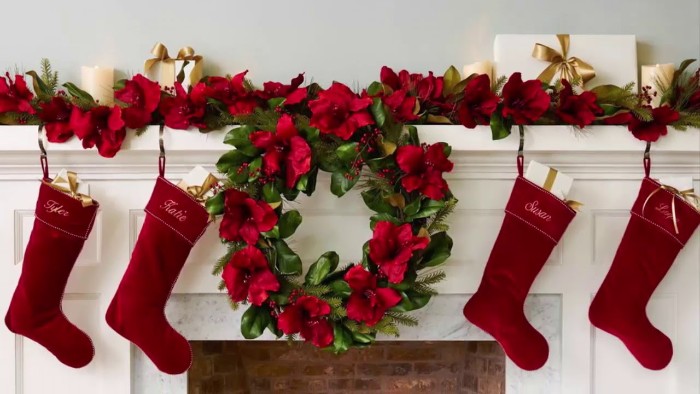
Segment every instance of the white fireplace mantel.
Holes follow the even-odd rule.
[[[535,372],[522,372],[509,362],[506,369],[507,393],[578,394],[683,394],[700,392],[700,237],[696,234],[681,253],[647,308],[652,322],[671,337],[675,349],[674,360],[665,370],[654,372],[642,369],[616,338],[592,328],[587,318],[587,307],[608,269],[627,222],[629,208],[638,191],[644,145],[621,126],[597,126],[580,132],[564,126],[526,127],[525,158],[538,160],[576,178],[569,197],[585,203],[533,286],[524,310],[535,326],[544,333],[550,344],[550,359],[543,369]],[[46,144],[52,174],[66,166],[90,183],[93,196],[101,205],[97,220],[69,282],[63,304],[66,315],[92,336],[97,351],[94,362],[80,371],[64,367],[42,348],[0,327],[0,385],[4,394],[68,393],[113,394],[185,393],[186,375],[171,377],[156,372],[140,352],[108,328],[103,316],[124,271],[144,217],[142,209],[149,197],[158,168],[158,128],[150,127],[140,138],[131,133],[114,159],[101,158],[95,150],[84,150],[76,139],[64,144]],[[487,258],[501,224],[503,211],[516,171],[517,130],[505,140],[492,141],[488,127],[467,130],[460,126],[421,126],[418,131],[424,143],[442,141],[452,144],[455,169],[447,178],[460,203],[452,221],[453,256],[443,267],[449,277],[440,287],[441,294],[420,312],[421,326],[403,330],[402,340],[481,340],[489,337],[465,321],[460,308],[477,287]],[[23,253],[33,222],[33,211],[40,174],[36,126],[4,126],[0,128],[0,258],[0,313],[6,310],[20,272]],[[191,340],[241,339],[238,324],[240,312],[228,309],[225,295],[216,292],[217,278],[210,274],[213,263],[222,252],[214,225],[192,251],[166,312],[175,327]],[[315,196],[300,198],[298,207],[305,219],[291,244],[305,262],[312,261],[327,248],[335,249],[346,263],[360,258],[360,245],[369,237],[368,212],[356,192],[339,199],[328,193],[329,177],[321,173]],[[164,140],[168,163],[166,176],[176,181],[198,163],[213,171],[217,158],[230,147],[222,143],[226,129],[207,133],[165,129]],[[690,176],[700,191],[700,131],[677,132],[673,131],[652,146],[652,176]],[[323,228],[324,243],[318,242],[319,228]]]

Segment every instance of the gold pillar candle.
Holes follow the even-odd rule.
[[[114,69],[105,67],[91,67],[83,66],[81,69],[81,89],[90,94],[99,104],[106,105],[111,105],[114,101],[114,92],[113,88],[114,84]]]
[[[641,65],[641,83],[640,92],[642,87],[650,87],[649,93],[652,98],[651,103],[652,107],[658,107],[661,99],[661,90],[668,88],[672,81],[675,70],[675,65],[671,63],[666,64],[646,65]]]
[[[492,71],[493,69],[491,61],[481,61],[465,65],[463,68],[463,77],[466,78],[473,74],[487,74],[493,83],[493,78]]]

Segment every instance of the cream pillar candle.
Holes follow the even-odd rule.
[[[105,67],[89,67],[83,66],[81,70],[81,89],[89,93],[100,104],[105,105],[109,105],[113,104],[114,93],[113,89],[114,83],[114,69]]]
[[[651,106],[655,107],[659,106],[661,98],[660,88],[667,88],[671,83],[675,69],[674,64],[670,63],[668,64],[644,65],[641,68],[641,81],[640,92],[642,87],[651,87],[649,93],[652,98]]]
[[[489,61],[480,61],[482,62],[477,62],[463,66],[463,70],[464,78],[466,78],[473,74],[487,74],[491,80],[493,80],[492,71],[492,63]]]

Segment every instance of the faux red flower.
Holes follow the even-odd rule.
[[[235,252],[228,264],[225,267],[222,274],[222,278],[226,285],[231,300],[235,302],[240,302],[247,299],[253,305],[259,306],[268,299],[268,292],[279,290],[280,285],[276,277],[272,272],[264,255],[260,250],[253,246],[249,245],[243,249]]]
[[[620,113],[604,119],[604,124],[615,125],[627,125],[629,130],[639,140],[650,142],[655,142],[662,136],[667,134],[667,126],[672,123],[678,120],[680,116],[678,112],[667,106],[661,106],[656,108],[652,108],[648,107],[652,113],[653,120],[646,122],[639,119],[628,112]]]
[[[288,335],[298,333],[307,341],[320,348],[330,345],[333,341],[333,328],[327,317],[331,311],[330,305],[326,302],[314,296],[300,296],[290,305],[285,308],[278,318],[278,326],[281,331]]]
[[[301,72],[298,76],[292,79],[290,85],[286,85],[279,82],[270,81],[263,84],[263,90],[256,92],[259,97],[265,100],[268,100],[274,98],[285,98],[284,105],[291,105],[298,104],[307,97],[307,89],[298,87],[304,82],[304,77]]]
[[[275,133],[267,131],[258,131],[251,133],[249,137],[255,147],[266,150],[263,159],[263,172],[268,175],[279,174],[282,170],[282,165],[284,165],[285,177],[285,183],[288,188],[293,188],[301,176],[309,172],[311,165],[311,150],[307,142],[300,136],[291,116],[287,114],[283,114],[279,119]]]
[[[260,232],[271,231],[278,221],[278,217],[268,203],[252,199],[247,193],[233,189],[229,189],[225,191],[225,204],[224,215],[220,225],[220,237],[229,241],[235,242],[244,241],[251,246],[258,242]]]
[[[352,291],[347,304],[347,317],[358,322],[363,322],[368,326],[373,326],[379,322],[383,317],[386,311],[396,305],[401,301],[402,297],[396,290],[377,286],[377,276],[368,271],[360,265],[356,265],[347,272],[344,278],[349,285]]]
[[[245,84],[245,77],[248,71],[247,70],[234,76],[230,79],[222,77],[208,77],[208,86],[206,95],[225,104],[232,115],[247,114],[251,114],[260,103],[253,93],[247,90]]]
[[[429,242],[429,238],[414,236],[412,232],[411,225],[407,223],[398,226],[388,221],[382,221],[377,223],[373,232],[373,236],[369,243],[369,256],[391,283],[399,283],[403,281],[405,273],[408,267],[408,263],[414,251],[425,249]]]
[[[700,90],[699,90],[693,94],[689,99],[687,104],[687,108],[692,109],[696,109],[694,110],[700,109]]]
[[[180,82],[175,82],[175,96],[166,96],[161,100],[159,109],[162,116],[164,117],[165,125],[171,128],[184,130],[192,126],[199,128],[206,128],[206,124],[204,118],[207,103],[205,94],[206,90],[206,85],[200,82],[195,85],[189,94],[185,90]]]
[[[158,108],[160,102],[161,92],[160,85],[156,82],[150,80],[140,74],[136,74],[131,80],[126,80],[124,88],[115,91],[115,98],[128,106],[122,110],[122,115],[127,127],[134,129],[139,129],[144,127],[152,121],[152,115]]]
[[[445,106],[445,99],[443,95],[444,79],[440,76],[438,77],[434,76],[433,72],[429,72],[427,77],[419,73],[410,73],[406,70],[402,70],[397,74],[390,68],[385,66],[381,68],[380,77],[380,81],[393,90],[405,89],[413,95],[418,97],[419,101],[423,103],[422,107]]]
[[[422,194],[434,200],[439,200],[443,198],[448,188],[447,182],[443,178],[443,172],[450,172],[453,168],[453,164],[447,157],[444,152],[445,144],[439,143],[424,147],[409,145],[399,147],[396,153],[396,160],[399,167],[405,174],[401,179],[401,184],[406,191],[411,192],[417,190]]]
[[[40,118],[45,125],[46,134],[49,142],[61,143],[66,141],[73,136],[74,132],[70,122],[73,105],[66,100],[60,97],[54,97],[48,102],[44,102],[40,103],[41,110],[38,114]]]
[[[416,105],[416,97],[408,95],[408,89],[399,89],[388,95],[383,95],[382,100],[387,106],[391,110],[393,118],[397,121],[403,123],[418,119],[418,115],[414,114],[414,110]]]
[[[582,128],[592,123],[596,117],[602,114],[603,110],[596,103],[597,98],[594,92],[585,91],[578,95],[574,94],[572,86],[567,80],[563,79],[561,81],[563,88],[559,93],[559,104],[556,111],[558,117],[568,124],[576,125]]]
[[[370,97],[361,97],[354,93],[345,85],[341,83],[334,82],[329,89],[319,92],[318,99],[309,102],[309,106],[312,112],[312,116],[310,121],[310,125],[319,129],[321,133],[328,134],[332,134],[344,140],[348,140],[357,129],[375,123],[367,108],[373,103]]]
[[[79,107],[73,106],[70,118],[70,126],[73,130],[75,134],[82,142],[82,146],[87,149],[96,145],[99,153],[101,156],[110,158],[116,155],[120,148],[126,135],[125,124],[121,116],[122,115],[121,108],[117,106],[113,107],[101,106],[94,107],[84,112]]]
[[[382,66],[380,73],[380,82],[389,87],[393,90],[398,90],[404,88],[408,88],[408,86],[403,86],[402,82],[398,75],[394,71],[394,70],[386,66]],[[402,72],[408,73],[407,71],[403,70]]]
[[[490,118],[497,107],[499,99],[491,90],[491,85],[489,76],[485,74],[474,76],[470,79],[465,87],[463,98],[459,104],[457,110],[457,115],[460,123],[468,128],[474,128],[478,125],[488,125],[490,122]]]
[[[540,80],[531,80],[523,82],[520,73],[514,73],[505,85],[502,92],[504,106],[502,112],[503,117],[508,117],[512,118],[515,124],[526,124],[533,123],[539,119],[546,111],[549,107],[550,103],[550,96],[542,89]]]
[[[0,113],[10,112],[34,114],[36,112],[31,103],[34,96],[28,88],[23,76],[19,75],[15,75],[15,81],[12,80],[9,73],[6,73],[6,77],[0,77]]]

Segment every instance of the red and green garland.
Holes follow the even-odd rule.
[[[221,275],[221,290],[226,289],[234,306],[247,304],[240,327],[245,338],[256,338],[268,330],[277,336],[300,337],[314,345],[337,352],[373,343],[377,334],[398,335],[398,326],[418,324],[407,312],[424,307],[436,292],[433,286],[445,277],[437,268],[449,258],[452,246],[446,221],[457,203],[442,175],[453,168],[448,144],[421,145],[415,124],[461,124],[468,128],[490,124],[494,140],[506,137],[513,125],[567,124],[582,128],[592,124],[623,124],[640,140],[655,141],[671,126],[681,129],[700,126],[700,76],[683,72],[691,62],[684,62],[669,87],[663,90],[662,106],[652,110],[646,87],[640,96],[632,92],[633,84],[621,87],[607,85],[579,92],[566,79],[550,85],[537,80],[523,81],[519,73],[492,83],[486,75],[472,75],[462,80],[453,66],[442,76],[416,74],[383,67],[379,79],[357,94],[338,81],[325,89],[315,83],[304,87],[302,73],[287,84],[267,81],[260,90],[245,79],[246,71],[231,77],[207,77],[186,91],[178,82],[173,89],[166,89],[140,75],[119,82],[115,88],[116,106],[103,106],[73,84],[64,84],[65,91],[57,90],[56,75],[44,70],[41,77],[32,71],[33,93],[21,75],[0,77],[0,124],[43,124],[50,142],[65,142],[75,135],[86,148],[96,147],[102,156],[112,157],[119,151],[128,129],[141,130],[151,124],[163,124],[174,129],[199,128],[202,133],[235,124],[223,141],[234,148],[220,157],[216,167],[225,177],[225,189],[206,203],[208,212],[221,217],[219,232],[229,251],[217,262],[214,275]],[[339,197],[357,187],[366,205],[375,213],[369,218],[373,236],[362,248],[362,260],[340,267],[340,257],[332,250],[321,255],[302,276],[302,261],[287,242],[302,222],[301,214],[289,204],[303,194],[313,194],[319,171],[330,173],[330,192]]]

